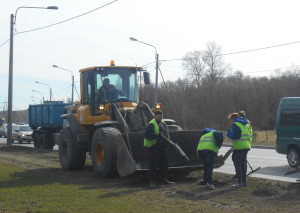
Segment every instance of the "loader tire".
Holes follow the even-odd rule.
[[[69,127],[62,129],[61,136],[62,140],[60,141],[59,146],[59,158],[61,166],[64,170],[81,170],[84,166],[86,158],[86,151],[85,149],[81,149],[76,147],[74,138]]]
[[[98,175],[105,178],[108,177],[114,177],[118,175],[117,170],[117,154],[116,139],[120,132],[118,129],[110,127],[102,127],[104,128],[100,128],[95,131],[92,139],[91,148],[91,155],[93,167],[93,169],[96,173]]]

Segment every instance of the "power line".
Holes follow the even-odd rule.
[[[115,0],[99,7],[84,13],[68,19],[52,24],[45,26],[29,30],[18,32],[14,35],[21,34],[22,34],[31,32],[47,28],[64,23],[80,17],[88,14],[98,10],[107,6],[114,3],[119,0]],[[9,39],[4,42],[4,43],[0,45],[0,48],[6,44],[10,39]]]
[[[278,70],[280,70],[292,68],[300,67],[300,65],[294,65],[296,66],[292,66],[277,68],[265,70],[256,71],[246,72],[241,72],[244,74],[254,73],[267,72]],[[176,73],[183,74],[184,72],[185,71],[181,72],[177,72],[177,71],[166,70],[165,69],[162,71],[167,72]]]
[[[290,45],[296,44],[300,43],[300,41],[294,41],[296,42],[292,42],[276,45],[270,46],[259,48],[252,49],[240,51],[233,52],[221,54],[214,55],[217,56],[224,56],[238,54],[257,51],[268,49],[280,47]],[[181,58],[179,59],[171,59],[159,60],[162,61],[180,61],[185,59]],[[202,56],[199,58],[206,58],[211,56]]]
[[[2,45],[1,43],[0,48],[5,45],[9,40],[10,42],[10,39],[6,40]]]
[[[66,87],[58,91],[52,93],[55,94],[62,92],[67,89],[69,89],[72,85],[73,84],[69,85]]]
[[[37,28],[30,30],[19,32],[18,32],[19,34],[24,33],[32,32],[35,31],[51,27],[57,25],[67,22],[80,17],[88,14],[98,10],[107,6],[114,3],[119,0],[115,0],[99,7],[84,13],[68,19],[52,24],[42,27]]]

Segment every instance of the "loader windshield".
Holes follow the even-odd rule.
[[[84,95],[85,103],[88,103],[96,107],[97,105],[102,104],[116,102],[133,102],[138,103],[139,93],[137,79],[137,71],[135,68],[117,67],[101,67],[84,73],[85,77],[85,93]]]

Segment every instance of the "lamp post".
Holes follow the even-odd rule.
[[[52,93],[52,89],[50,85],[48,84],[47,84],[37,81],[34,82],[36,83],[48,86],[49,87],[50,95],[50,102],[52,100],[51,98],[52,96],[53,100],[54,100]]]
[[[67,71],[71,73],[72,85],[72,91],[71,100],[73,104],[74,102],[74,76],[72,71],[58,66],[56,65],[52,65],[53,68],[56,68]]]
[[[42,101],[42,99],[37,97],[31,96],[32,99],[39,99],[40,101],[41,103]]]
[[[29,7],[23,6],[18,8],[17,9],[14,16],[14,14],[11,14],[10,19],[10,41],[9,60],[9,72],[8,91],[8,110],[7,129],[7,145],[12,145],[12,111],[13,93],[13,35],[14,26],[16,23],[16,18],[18,10],[22,8],[37,9],[53,9],[57,10],[59,8],[55,6],[41,7]]]
[[[34,90],[31,91],[34,92],[41,94],[42,98],[42,102],[44,102],[44,96],[42,92]]]
[[[158,103],[157,102],[158,90],[158,77],[159,61],[159,53],[158,55],[157,50],[155,46],[138,40],[136,38],[130,37],[129,39],[132,41],[140,42],[140,43],[153,47],[155,50],[156,67],[156,72],[155,85],[154,100],[154,104]]]

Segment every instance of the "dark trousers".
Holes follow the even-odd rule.
[[[208,150],[199,150],[198,153],[200,157],[201,159],[202,157],[204,168],[204,182],[209,183],[207,184],[211,184],[213,183],[212,179],[214,163],[214,158],[215,158],[217,154],[215,152]]]
[[[167,151],[165,146],[161,146],[161,145],[156,144],[149,148],[150,155],[149,178],[150,180],[154,180],[158,178],[166,178],[167,176],[168,165],[167,156]]]
[[[235,168],[238,181],[236,182],[239,184],[244,184],[246,183],[247,165],[247,155],[249,150],[247,149],[243,149],[241,150],[234,150],[233,153],[233,158],[232,158]]]

